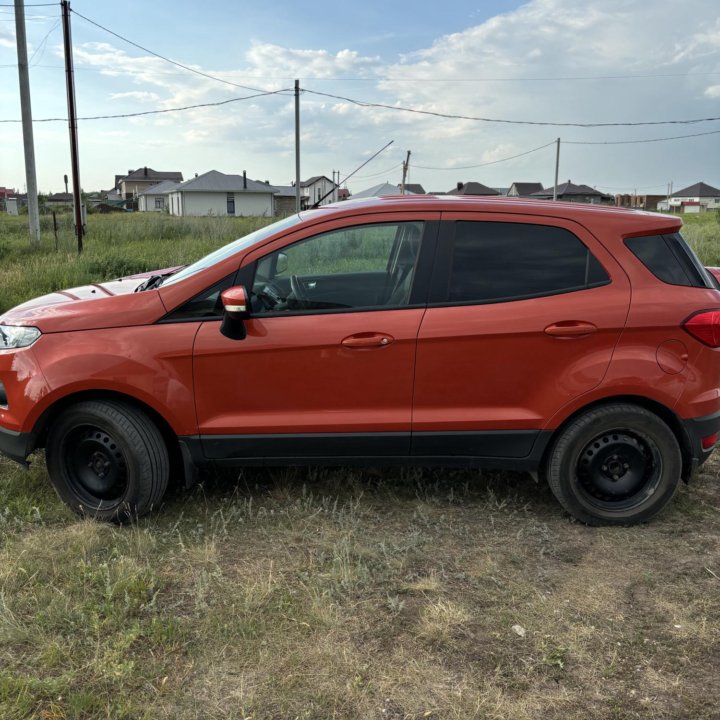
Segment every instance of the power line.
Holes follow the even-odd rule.
[[[588,145],[609,145],[632,144],[650,143],[703,136],[720,133],[720,129],[707,132],[668,137],[648,139],[613,141],[570,141],[562,140],[563,144]]]
[[[119,39],[139,49],[164,61],[181,68],[187,71],[203,77],[235,87],[254,92],[268,92],[261,89],[232,82],[190,67],[153,51],[107,28],[85,16],[75,10],[72,10],[73,14]]]
[[[363,107],[372,107],[409,113],[450,119],[467,120],[479,122],[519,125],[547,126],[556,127],[576,127],[591,128],[598,127],[643,126],[674,124],[685,125],[720,120],[720,117],[701,118],[688,120],[676,120],[629,122],[592,123],[554,122],[544,121],[516,120],[481,117],[437,112],[401,106],[359,100],[347,97],[312,90],[305,88],[304,92],[314,95],[336,99]]]
[[[383,171],[379,171],[375,173],[363,175],[355,176],[355,179],[365,179],[378,177],[386,174],[393,171],[402,166],[402,162],[397,163],[389,168],[384,169]]]
[[[172,108],[161,109],[130,113],[79,117],[76,119],[85,121],[92,120],[127,118],[183,111],[208,107],[215,107],[259,97],[275,95],[287,92],[288,88],[283,90],[263,92],[248,96],[232,98],[222,101]],[[64,122],[68,119],[64,117],[62,118],[51,118],[33,119],[33,123],[46,122]],[[17,123],[21,120],[3,119],[0,123]]]
[[[443,167],[435,167],[416,165],[413,166],[418,169],[433,170],[457,170],[472,169],[500,163],[521,157],[535,152],[555,144],[555,140],[538,147],[515,155],[500,159],[479,164],[465,166]]]

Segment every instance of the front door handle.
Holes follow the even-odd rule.
[[[563,321],[547,326],[544,331],[547,335],[558,337],[576,337],[589,335],[597,331],[598,327],[589,322],[579,321]]]
[[[349,336],[340,341],[342,345],[349,348],[357,349],[379,347],[384,347],[389,345],[395,340],[392,336],[385,334],[368,332],[366,333],[360,333]]]

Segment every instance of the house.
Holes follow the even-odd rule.
[[[659,205],[667,200],[665,195],[641,195],[629,194],[615,194],[615,205],[619,207],[653,211],[658,209]]]
[[[399,186],[385,182],[371,187],[365,190],[358,192],[353,195],[354,199],[360,198],[375,197],[397,196],[401,195]],[[408,190],[406,185],[405,195],[413,195],[414,193]]]
[[[48,195],[45,203],[48,208],[72,207],[74,203],[73,194],[66,192],[61,192]]]
[[[146,190],[153,185],[165,180],[171,180],[178,183],[183,181],[182,173],[178,171],[156,171],[146,166],[135,170],[129,170],[126,176],[115,175],[115,187],[119,192],[120,197],[126,200],[131,201],[130,205],[135,205],[137,196],[142,192]]]
[[[279,216],[284,216],[296,213],[296,188],[294,185],[284,186],[274,186],[275,192],[274,196],[275,206],[275,214]],[[301,208],[302,206],[302,195],[301,197]]]
[[[348,188],[339,188],[337,192],[338,200],[338,201],[342,201],[347,200],[351,197],[351,194]]]
[[[320,205],[329,204],[337,200],[337,191],[338,185],[325,176],[314,176],[300,183],[303,197],[301,198],[304,208],[312,207],[316,202],[320,201]],[[324,196],[326,198],[321,200]]]
[[[509,197],[527,197],[537,192],[542,192],[544,188],[541,182],[513,182],[506,194]]]
[[[710,210],[720,210],[720,190],[703,182],[699,182],[682,189],[672,194],[669,199],[661,201],[658,205],[659,210],[669,210],[689,213],[690,212],[696,213],[703,212]]]
[[[499,192],[478,182],[458,182],[455,188],[447,192],[448,195],[477,196],[500,196]]]
[[[273,216],[275,212],[274,196],[276,188],[266,183],[248,179],[245,172],[241,175],[232,175],[213,170],[179,184],[168,193],[170,214],[180,216],[203,216],[207,215],[226,216]]]
[[[574,202],[594,204],[614,204],[615,200],[613,196],[605,194],[586,185],[580,184],[574,184],[570,181],[557,185],[557,190],[556,199],[568,202]],[[553,199],[555,187],[551,187],[546,189],[532,193],[529,197],[540,199]]]
[[[409,193],[422,195],[427,194],[422,185],[415,183],[405,183],[405,190],[409,192]]]
[[[0,210],[6,210],[6,202],[7,198],[16,196],[16,190],[4,187],[0,187]]]
[[[166,180],[149,187],[150,188],[138,194],[138,210],[141,212],[164,212],[168,207],[168,196],[170,192],[178,187],[179,183],[171,180]]]

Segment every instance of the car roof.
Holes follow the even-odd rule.
[[[302,219],[327,219],[331,216],[407,211],[430,212],[459,212],[508,213],[522,215],[560,218],[574,220],[589,227],[600,225],[617,230],[625,237],[643,232],[676,232],[683,222],[675,216],[611,206],[524,198],[456,196],[447,195],[400,195],[393,196],[353,199],[334,203],[301,213]]]

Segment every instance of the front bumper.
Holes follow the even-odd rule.
[[[26,460],[27,456],[31,453],[35,445],[35,437],[34,433],[28,433],[16,432],[0,427],[0,453],[28,468],[28,464]]]

